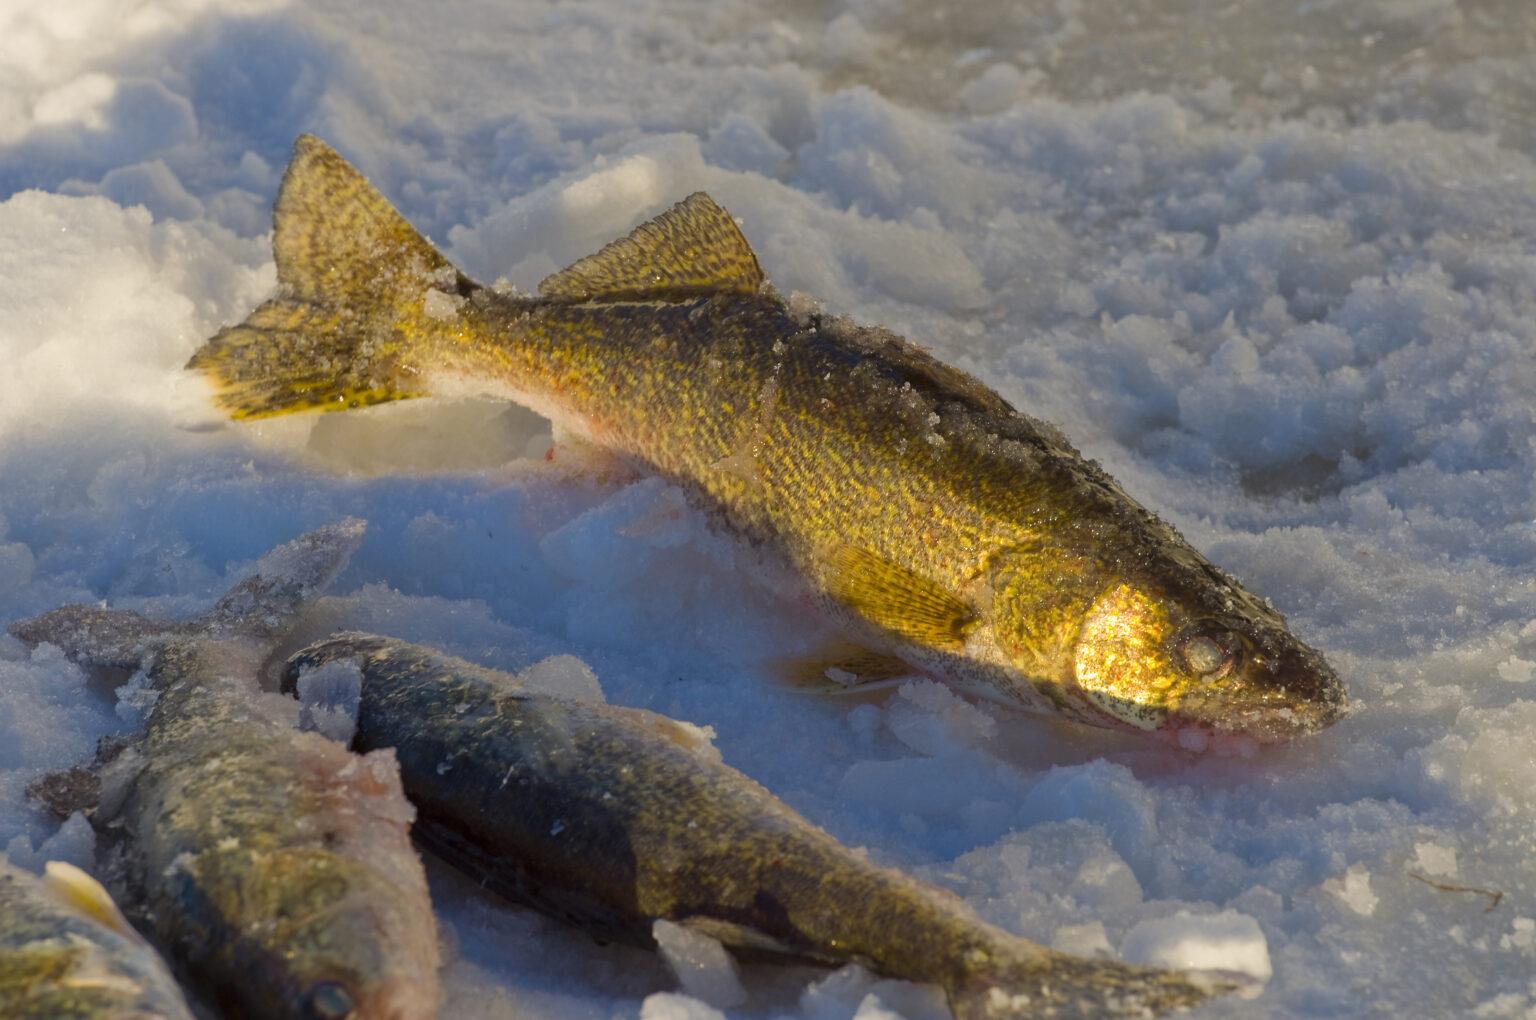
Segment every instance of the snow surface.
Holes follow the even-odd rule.
[[[778,3],[329,0],[3,0],[0,25],[0,621],[83,599],[178,615],[201,610],[269,547],[351,513],[371,521],[363,548],[301,637],[348,625],[427,642],[504,669],[577,655],[601,682],[560,662],[537,673],[711,728],[720,754],[847,842],[962,894],[993,922],[1075,952],[1151,952],[1191,935],[1206,961],[1273,966],[1260,998],[1211,1004],[1202,1016],[1536,1016],[1536,158],[1536,10],[1522,0],[1129,0],[782,0]],[[914,338],[1062,428],[1134,493],[1281,609],[1345,676],[1359,711],[1327,733],[1244,760],[1204,756],[971,704],[920,681],[881,701],[816,700],[777,686],[771,664],[821,635],[742,576],[733,549],[682,511],[678,492],[561,445],[532,414],[477,400],[421,402],[243,427],[224,425],[180,366],[205,335],[241,317],[273,287],[266,217],[293,136],[316,131],[356,162],[471,274],[524,287],[701,187],[736,214],[776,285]],[[608,946],[499,903],[437,866],[432,876],[449,952],[445,1016],[717,1017],[657,955]],[[59,829],[23,804],[27,781],[89,755],[96,737],[132,728],[141,710],[58,657],[0,637],[0,847],[25,867],[52,856],[88,863],[91,833],[79,817]],[[736,1018],[944,1017],[937,993],[859,972],[745,966]]]

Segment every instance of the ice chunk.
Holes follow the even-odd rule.
[[[140,669],[136,671],[117,689],[115,711],[118,718],[135,726],[143,725],[159,696],[159,691],[153,686],[147,670]]]
[[[949,1020],[950,1014],[945,1004],[942,991],[933,985],[919,985],[901,981],[878,979],[858,965],[848,965],[811,982],[801,994],[799,1007],[806,1020],[846,1020],[857,1015],[869,1020],[881,1017],[901,1016],[905,1020]]]
[[[191,195],[162,160],[154,160],[116,169],[103,176],[101,184],[101,193],[123,206],[143,205],[158,219],[194,219],[203,213],[203,204]]]
[[[1051,940],[1051,946],[1056,950],[1078,956],[1090,957],[1097,956],[1113,956],[1113,949],[1102,922],[1093,921],[1082,924],[1062,925],[1056,929]]]
[[[429,288],[426,293],[423,304],[423,311],[428,318],[436,320],[450,320],[456,317],[465,301],[465,298],[433,288]]]
[[[1510,932],[1500,937],[1500,948],[1517,951],[1530,955],[1536,955],[1536,919],[1521,916],[1512,919]]]
[[[1001,62],[993,65],[963,88],[960,93],[961,102],[971,113],[995,113],[1005,110],[1015,102],[1028,94],[1038,74],[1026,75],[1011,63]]]
[[[1536,675],[1536,662],[1516,655],[1512,655],[1497,665],[1496,670],[1501,679],[1513,683],[1529,683]]]
[[[769,175],[775,174],[789,160],[789,152],[754,120],[738,112],[732,112],[711,132],[703,151],[704,156],[713,164],[734,170],[752,170]]]
[[[362,674],[358,664],[350,660],[338,660],[300,671],[296,685],[301,708],[299,723],[300,729],[311,730],[344,744],[350,743],[355,732],[361,696]]]
[[[82,868],[94,868],[96,845],[95,831],[82,813],[75,812],[54,832],[33,849],[27,836],[19,835],[11,839],[5,848],[5,854],[13,864],[39,873],[48,860],[62,860]]]
[[[725,1014],[719,1010],[698,999],[675,993],[656,993],[646,997],[641,1006],[640,1013],[641,1020],[725,1020]]]
[[[1223,970],[1247,974],[1261,981],[1267,981],[1273,973],[1266,938],[1256,920],[1233,910],[1211,915],[1197,915],[1181,910],[1172,916],[1139,922],[1129,930],[1122,941],[1121,955],[1127,962],[1182,969]]]
[[[747,999],[733,959],[719,941],[704,934],[666,920],[657,920],[653,926],[653,935],[663,956],[685,993],[712,1006],[723,1009],[739,1005]]]
[[[1414,866],[1426,875],[1453,878],[1458,874],[1457,850],[1453,847],[1449,847],[1433,842],[1421,842],[1414,845]]]
[[[88,129],[101,130],[106,127],[105,108],[118,90],[118,82],[106,74],[91,72],[58,86],[38,97],[33,108],[34,123],[45,126],[74,122]]]
[[[624,488],[605,502],[577,516],[543,538],[539,546],[550,564],[561,574],[574,580],[599,580],[608,585],[621,585],[643,575],[660,550],[678,547],[690,537],[693,522],[680,491],[657,478],[649,478]],[[618,535],[633,540],[626,543],[622,555],[615,555],[614,537]]]
[[[518,673],[518,679],[529,691],[575,700],[601,704],[605,699],[599,678],[587,663],[572,655],[563,654],[547,657]]]
[[[977,706],[959,698],[949,687],[927,680],[913,680],[903,685],[888,711],[887,726],[898,739],[918,753],[935,757],[972,751],[986,746],[997,733],[997,720]]]
[[[1371,916],[1381,900],[1372,889],[1370,871],[1362,864],[1356,864],[1349,867],[1344,874],[1324,882],[1322,888],[1335,896],[1354,913],[1364,916]]]
[[[1117,852],[1136,869],[1151,869],[1158,838],[1157,809],[1153,795],[1126,767],[1100,760],[1077,766],[1052,768],[1025,796],[1020,815],[1029,824],[1078,818],[1094,821],[1103,826]]]
[[[1498,709],[1462,708],[1450,732],[1429,743],[1414,754],[1429,785],[1502,814],[1512,815],[1536,809],[1536,759],[1527,754],[1512,753],[1511,749],[1524,746],[1530,733],[1536,730],[1536,700],[1520,700]]]
[[[853,1016],[853,1020],[906,1020],[902,1014],[890,1008],[881,1000],[879,996],[871,992],[863,998]]]
[[[874,62],[879,46],[877,39],[851,11],[840,14],[829,23],[821,34],[821,49],[824,59],[833,64],[858,64]]]

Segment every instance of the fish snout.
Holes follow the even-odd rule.
[[[1256,745],[1284,742],[1329,727],[1348,714],[1350,707],[1342,682],[1318,652],[1297,642],[1271,655],[1262,668],[1206,697],[1187,700],[1166,718],[1158,736],[1185,749],[1251,754]]]
[[[1276,734],[1280,739],[1326,728],[1343,718],[1350,711],[1343,683],[1319,652],[1298,642],[1282,651],[1275,666],[1271,683],[1272,695],[1279,702],[1273,723],[1280,729],[1289,731]]]
[[[1262,743],[1278,743],[1318,731],[1334,724],[1348,714],[1349,706],[1344,687],[1337,675],[1318,652],[1295,641],[1275,654],[1270,668],[1245,687],[1229,710],[1203,721],[1216,732],[1234,735]]]
[[[346,1014],[347,1020],[427,1020],[437,1016],[439,1003],[435,975],[422,974],[417,981],[404,974],[399,974],[373,986],[361,995],[353,1012]]]

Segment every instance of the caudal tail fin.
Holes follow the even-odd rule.
[[[319,595],[343,569],[361,543],[366,525],[361,519],[350,518],[316,529],[269,551],[258,562],[252,572],[230,589],[208,613],[190,620],[161,620],[130,611],[72,604],[8,626],[9,632],[27,645],[47,643],[61,648],[71,659],[94,666],[136,669],[170,641],[199,635],[241,637],[270,643],[289,627],[307,603]]]
[[[1058,953],[1046,953],[1036,960],[990,972],[980,972],[949,989],[950,1006],[956,1020],[1030,1020],[1157,1016],[1186,1009],[1215,996],[1248,990],[1255,983],[1241,974],[1186,972],[1128,965],[1116,961],[1087,959]]]
[[[206,374],[218,389],[215,400],[235,418],[260,418],[296,412],[342,410],[422,395],[416,369],[426,348],[476,284],[455,269],[353,166],[317,137],[302,134],[297,141],[274,210],[274,251],[280,288],[278,296],[258,307],[244,323],[221,330],[195,353],[186,367]]]

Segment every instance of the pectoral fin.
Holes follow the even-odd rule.
[[[977,620],[974,608],[937,583],[889,561],[866,549],[843,543],[828,552],[826,576],[827,592],[871,623],[924,647],[953,651],[963,648],[967,634]]]

